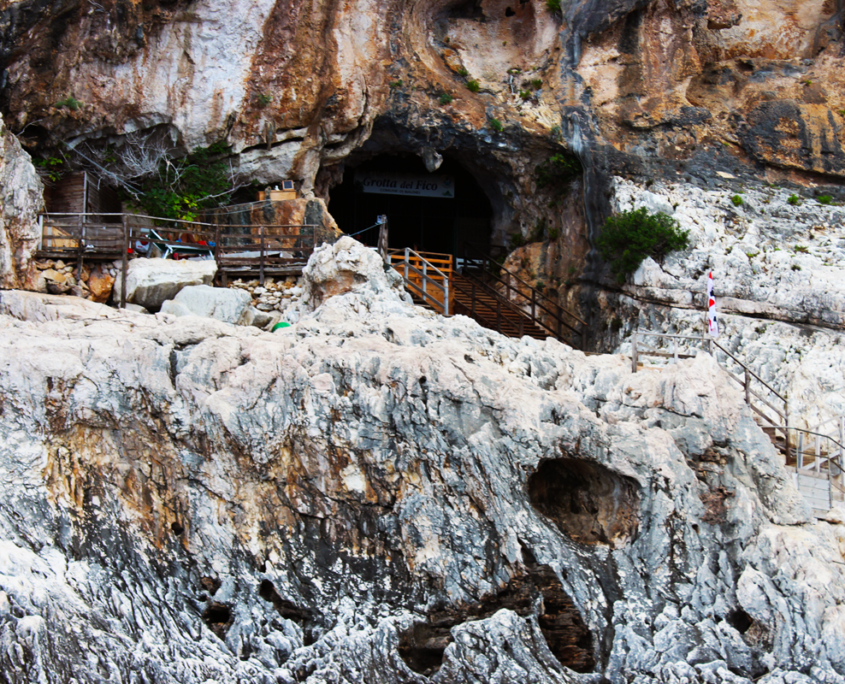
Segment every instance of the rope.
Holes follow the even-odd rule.
[[[352,234],[348,234],[347,236],[352,237],[359,235],[367,231],[380,226],[382,224],[378,223],[373,225],[362,230]]]

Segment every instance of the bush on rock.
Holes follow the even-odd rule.
[[[644,207],[639,209],[627,211],[608,217],[596,244],[604,260],[610,263],[612,272],[618,283],[623,283],[628,275],[635,271],[646,256],[658,259],[673,251],[686,248],[689,243],[689,231],[680,229],[677,221],[663,212],[651,213]]]

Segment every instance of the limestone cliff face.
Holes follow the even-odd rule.
[[[0,116],[0,288],[30,288],[36,278],[31,261],[32,253],[40,239],[38,216],[43,207],[43,187],[29,156],[21,147],[17,138],[8,131]]]
[[[0,664],[7,682],[55,681],[446,682],[625,682],[845,682],[843,543],[845,528],[838,517],[812,523],[768,439],[711,358],[703,356],[662,372],[631,375],[624,357],[587,357],[555,342],[505,339],[461,317],[442,319],[408,305],[373,253],[345,239],[316,253],[306,274],[309,303],[321,305],[283,333],[270,334],[203,319],[131,314],[69,297],[0,292],[0,491]]]
[[[377,152],[411,151],[435,160],[443,153],[458,157],[483,182],[494,206],[497,238],[518,230],[527,236],[539,221],[563,230],[566,219],[553,207],[554,193],[537,185],[535,167],[558,150],[571,149],[589,166],[623,174],[711,176],[715,165],[732,173],[815,174],[840,179],[845,171],[842,141],[843,82],[840,2],[827,1],[665,0],[565,0],[555,13],[539,0],[424,1],[408,4],[379,0],[310,3],[263,0],[176,0],[139,3],[119,0],[91,3],[8,0],[0,5],[3,110],[12,129],[38,141],[93,139],[120,145],[128,132],[164,130],[176,144],[188,149],[222,140],[231,144],[245,176],[269,183],[289,175],[302,180],[305,189],[327,197],[343,166]],[[601,213],[607,204],[598,196],[588,201],[588,213]],[[59,104],[70,97],[82,104],[78,109]],[[455,98],[441,105],[443,92]]]

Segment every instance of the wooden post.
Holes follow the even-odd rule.
[[[409,276],[409,266],[410,250],[406,246],[405,250],[404,261],[404,279],[407,283]]]
[[[380,226],[378,244],[378,250],[382,257],[383,261],[387,264],[389,264],[388,248],[388,230],[387,215],[379,215]]]
[[[638,336],[637,331],[635,330],[632,337],[632,351],[631,355],[632,361],[632,373],[636,373],[638,364],[638,352],[637,348]]]
[[[750,377],[748,368],[744,366],[744,377],[745,399],[747,404],[751,406],[750,387]]]
[[[124,214],[122,218],[123,230],[122,268],[121,277],[121,297],[120,308],[125,309],[127,294],[128,253],[130,238],[126,215]]]
[[[259,226],[260,236],[260,256],[259,279],[259,285],[263,288],[265,280],[265,236],[264,225]]]
[[[84,247],[84,229],[85,225],[84,220],[84,215],[80,215],[78,218],[78,229],[79,227],[78,236],[77,259],[77,280],[81,282],[81,275]]]
[[[531,317],[536,320],[535,305],[536,296],[536,292],[533,287],[531,293]]]

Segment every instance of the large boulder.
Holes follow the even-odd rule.
[[[249,324],[254,317],[252,313],[252,299],[249,293],[243,290],[233,289],[216,288],[206,285],[184,287],[173,300],[165,301],[161,307],[161,313],[167,313],[179,316],[194,315],[214,319],[233,324]]]
[[[151,311],[157,311],[166,300],[172,299],[185,287],[197,285],[211,285],[217,269],[216,262],[212,260],[180,260],[150,259],[138,258],[130,261],[127,272],[126,287],[126,301],[140,305]],[[113,291],[114,301],[119,302],[122,295],[122,277],[118,272]]]
[[[0,116],[0,288],[31,288],[37,276],[31,261],[32,253],[36,249],[40,236],[38,217],[43,208],[43,186],[29,155],[22,149],[16,137],[6,129]]]

